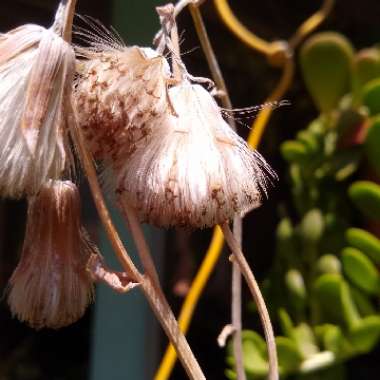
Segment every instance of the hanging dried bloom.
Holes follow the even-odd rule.
[[[204,227],[222,223],[233,218],[235,214],[242,215],[259,206],[267,187],[267,180],[273,179],[275,174],[259,153],[250,149],[245,142],[229,126],[223,119],[219,108],[212,96],[201,86],[185,81],[171,88],[168,93],[177,116],[169,114],[165,123],[154,128],[152,136],[144,147],[138,149],[117,173],[118,177],[119,192],[139,213],[141,220],[160,226],[181,226]]]
[[[8,301],[13,315],[37,329],[45,327],[52,328],[58,328],[71,324],[80,318],[93,297],[93,287],[89,274],[86,270],[87,261],[94,251],[86,236],[85,232],[80,223],[80,199],[77,187],[71,181],[56,181],[50,180],[41,190],[39,194],[29,199],[28,217],[26,235],[20,261],[10,280]]]
[[[170,70],[166,59],[150,48],[141,48],[136,46],[126,47],[120,41],[114,40],[112,36],[106,35],[100,43],[93,42],[93,47],[89,50],[80,49],[79,52],[89,60],[81,62],[80,71],[80,77],[77,83],[75,94],[75,103],[79,125],[82,129],[86,138],[89,148],[96,158],[107,160],[116,166],[123,162],[133,152],[140,141],[144,141],[151,132],[153,119],[156,124],[168,110],[167,94],[167,82],[170,75]]]
[[[48,178],[58,179],[68,166],[66,149],[67,143],[67,124],[69,109],[67,105],[69,101],[73,76],[75,69],[75,55],[72,47],[61,38],[62,28],[61,22],[62,14],[62,7],[60,7],[54,24],[49,30],[35,25],[25,25],[2,35],[0,39],[0,194],[4,196],[18,197],[28,193],[36,193]]]

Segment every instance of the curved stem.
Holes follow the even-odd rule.
[[[295,66],[294,62],[293,57],[289,55],[286,59],[282,74],[279,83],[267,99],[266,102],[273,102],[279,100],[286,93],[290,86],[293,80],[294,76],[294,70]],[[247,140],[248,144],[251,148],[256,149],[260,142],[265,131],[269,119],[273,112],[273,108],[269,107],[260,111],[252,125],[250,133]]]
[[[187,332],[199,299],[218,260],[222,251],[224,242],[223,235],[218,225],[214,230],[213,236],[208,250],[196,275],[192,283],[189,291],[182,306],[178,319],[178,322],[182,332],[186,333]],[[173,346],[169,345],[166,351],[153,380],[164,380],[168,379],[176,361],[176,353]]]
[[[162,292],[157,289],[157,285],[153,279],[148,276],[142,276],[133,263],[123,245],[112,222],[105,204],[91,157],[85,146],[83,137],[80,129],[76,126],[73,131],[82,164],[86,174],[98,213],[114,250],[125,271],[134,279],[139,283],[152,309],[172,344],[176,350],[180,360],[184,367],[190,379],[195,380],[201,380],[205,378],[184,336],[179,329],[177,322]],[[136,245],[141,255],[141,249],[148,249],[141,231],[138,231],[138,238],[136,238]],[[133,227],[132,232],[137,236],[133,219],[131,219]]]
[[[271,43],[264,40],[254,34],[239,21],[231,9],[227,0],[214,0],[215,6],[220,16],[227,27],[243,42],[250,47],[268,56],[271,52]]]
[[[262,324],[267,344],[269,363],[269,367],[268,380],[279,380],[277,353],[275,339],[273,330],[268,311],[264,300],[256,280],[251,269],[234,236],[227,223],[226,223],[221,226],[227,243],[232,251],[234,261],[238,264],[257,306]]]
[[[320,9],[306,20],[300,25],[295,33],[289,40],[289,46],[293,49],[299,45],[305,37],[318,27],[327,17],[333,8],[335,0],[324,0],[324,1]]]
[[[140,257],[143,266],[146,273],[153,281],[160,290],[161,291],[158,274],[148,246],[146,242],[141,228],[135,212],[121,196],[119,199],[119,203],[121,211],[124,217],[127,222],[127,226],[130,230],[136,244],[138,253]]]

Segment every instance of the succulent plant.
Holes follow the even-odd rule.
[[[380,341],[380,318],[377,300],[380,296],[380,240],[376,233],[380,219],[380,185],[375,181],[380,172],[380,54],[376,48],[370,48],[356,53],[348,40],[338,33],[324,32],[315,35],[306,41],[300,53],[300,60],[303,77],[320,115],[297,134],[294,139],[282,142],[281,153],[288,166],[290,188],[296,216],[285,216],[279,222],[276,236],[277,246],[274,267],[265,282],[267,299],[273,319],[277,318],[281,334],[276,339],[281,376],[299,379],[345,379],[344,362],[354,356],[370,351]],[[244,364],[248,379],[265,379],[268,364],[262,336],[253,331],[245,331],[243,335]],[[236,377],[232,368],[226,373],[231,379]],[[229,354],[228,361],[233,369],[233,357]]]

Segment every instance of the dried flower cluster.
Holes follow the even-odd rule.
[[[79,123],[85,134],[90,148],[96,157],[103,160],[112,171],[112,181],[117,193],[136,209],[142,221],[165,227],[172,226],[186,226],[197,228],[213,226],[232,219],[235,214],[242,215],[260,205],[262,197],[266,192],[267,182],[276,176],[259,154],[248,147],[245,141],[236,134],[223,119],[220,109],[210,93],[200,85],[191,83],[184,74],[181,81],[172,79],[166,59],[155,51],[133,47],[123,47],[117,43],[109,44],[105,40],[103,46],[96,41],[94,48],[81,53],[88,58],[81,66],[81,75],[78,80],[75,97]]]
[[[265,190],[266,177],[264,173],[271,173],[271,170],[259,154],[250,150],[245,143],[229,126],[222,118],[219,108],[213,98],[202,86],[184,81],[169,89],[169,96],[176,114],[168,114],[164,124],[157,124],[151,137],[145,146],[140,148],[125,163],[119,172],[119,185],[130,203],[138,210],[142,220],[161,226],[183,226],[202,227],[216,225],[233,218],[234,214],[242,215],[261,204],[261,192]]]
[[[37,328],[46,327],[58,328],[73,322],[81,316],[92,297],[92,279],[106,282],[119,291],[125,291],[136,285],[133,281],[107,269],[96,250],[89,244],[80,222],[79,192],[72,182],[62,180],[70,174],[71,154],[69,147],[69,136],[77,143],[75,134],[70,134],[78,124],[83,133],[87,148],[112,175],[113,191],[137,211],[140,220],[160,226],[179,226],[201,228],[223,223],[260,205],[268,183],[276,176],[258,152],[253,150],[229,127],[212,95],[189,76],[179,56],[174,76],[165,56],[155,50],[136,46],[128,47],[110,37],[109,31],[104,37],[83,33],[93,42],[90,48],[77,48],[78,61],[71,45],[63,39],[63,4],[57,11],[55,23],[48,29],[34,25],[25,25],[0,36],[0,195],[13,197],[28,196],[29,200],[28,222],[21,260],[10,281],[9,303],[13,314]],[[91,279],[86,271],[86,264],[91,255],[89,270],[93,272]],[[75,67],[78,77],[74,83]]]
[[[92,281],[86,269],[87,261],[94,252],[92,247],[80,222],[80,199],[77,187],[70,181],[55,181],[51,180],[46,183],[37,195],[29,199],[28,219],[24,244],[20,261],[10,280],[10,288],[8,300],[12,313],[35,328],[47,327],[52,328],[59,328],[75,322],[82,316],[93,295]]]

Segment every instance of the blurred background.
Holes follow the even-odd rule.
[[[22,244],[25,225],[26,203],[21,201],[0,200],[0,291],[3,295],[0,305],[0,380],[117,380],[126,379],[135,380],[152,379],[168,342],[154,319],[146,302],[138,290],[121,296],[102,285],[98,285],[96,301],[81,320],[72,326],[56,331],[50,330],[34,331],[11,317],[5,297],[7,282],[16,265]],[[249,214],[244,221],[244,250],[259,281],[264,283],[271,312],[275,315],[277,306],[271,283],[279,249],[278,225],[285,217],[291,219],[293,227],[302,222],[303,213],[294,203],[294,179],[289,178],[289,167],[295,162],[281,145],[286,140],[294,139],[297,133],[324,112],[307,84],[307,72],[302,78],[297,51],[295,76],[289,91],[283,96],[292,104],[274,111],[259,149],[279,175],[279,181],[262,207]],[[263,103],[280,78],[280,69],[270,66],[264,57],[238,40],[223,24],[212,1],[208,0],[201,7],[207,29],[224,75],[234,107],[245,107]],[[226,369],[232,366],[226,362],[226,351],[217,346],[216,339],[221,330],[230,320],[230,288],[231,274],[227,251],[219,261],[197,308],[188,336],[189,342],[209,380],[226,378]],[[174,312],[178,313],[185,294],[210,241],[211,231],[163,231],[146,226],[146,233],[154,254],[164,288]],[[269,41],[288,39],[302,22],[320,7],[321,1],[307,2],[300,0],[235,0],[230,2],[238,18],[259,36]],[[89,15],[116,29],[128,44],[149,45],[159,26],[154,7],[167,2],[161,1],[115,0],[111,1],[79,0],[77,12],[83,15]],[[376,0],[349,1],[337,0],[331,14],[317,31],[332,30],[344,34],[357,51],[380,43],[380,30],[379,26],[380,2]],[[50,0],[2,0],[0,4],[0,33],[25,23],[36,23],[49,27],[58,2]],[[368,348],[338,356],[337,362],[344,361],[346,370],[331,376],[337,379],[377,379],[380,372],[380,348],[376,339]],[[193,76],[210,76],[189,12],[185,10],[177,19],[182,38],[183,59]],[[92,237],[97,241],[108,262],[116,269],[117,264],[97,219],[84,178],[80,178],[83,197],[83,217]],[[260,333],[260,324],[245,288],[243,294],[243,327]],[[127,248],[133,253],[134,248],[117,212],[110,206]],[[366,315],[379,314],[379,293],[371,293],[367,298],[362,298],[373,308]],[[239,133],[246,138],[254,115],[238,124]],[[353,209],[348,224],[363,228],[363,219]],[[172,373],[172,379],[187,379],[184,372],[178,364]],[[284,336],[283,321],[275,319],[275,331]],[[327,379],[330,375],[318,373],[304,378],[313,379]],[[369,335],[379,334],[380,327],[366,330]],[[302,321],[289,310],[295,324]],[[249,378],[260,378],[254,369]],[[343,187],[348,188],[348,182],[343,182]]]

